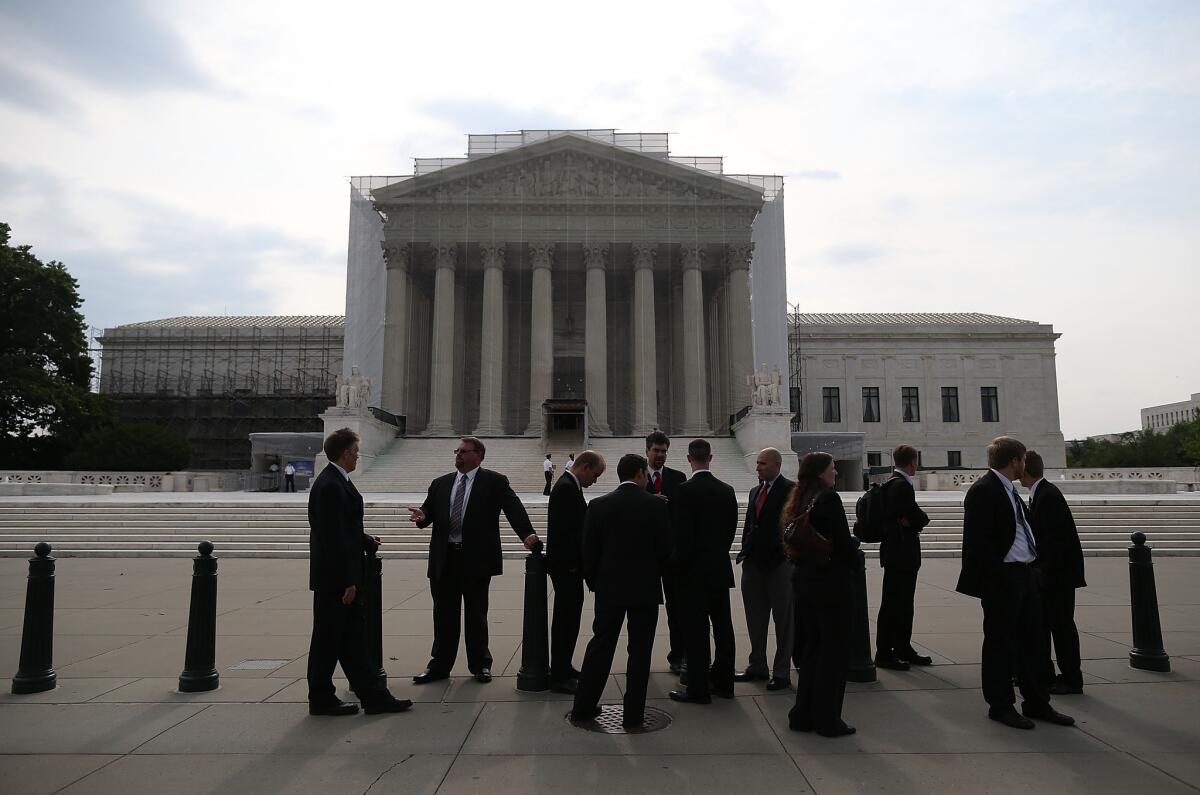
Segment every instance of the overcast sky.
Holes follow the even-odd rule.
[[[1049,322],[1062,334],[1057,351],[1062,426],[1067,438],[1135,428],[1141,406],[1180,400],[1200,390],[1200,257],[1200,2],[780,3],[355,3],[0,0],[0,218],[43,259],[61,259],[81,283],[87,321],[101,327],[177,314],[343,313],[349,174],[410,174],[412,156],[462,156],[468,132],[584,127],[671,132],[673,154],[724,155],[729,172],[777,173],[786,176],[789,299],[806,311],[979,311]]]

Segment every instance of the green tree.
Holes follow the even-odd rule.
[[[10,226],[0,222],[0,468],[54,468],[85,432],[111,420],[104,401],[89,390],[93,369],[88,352],[77,282],[60,262],[43,263],[31,253],[31,246],[9,246]]]
[[[1069,442],[1067,449],[1067,467],[1088,468],[1118,468],[1186,466],[1200,465],[1200,417],[1189,422],[1179,423],[1160,432],[1147,429],[1121,434],[1117,441],[1088,439]]]
[[[67,456],[64,463],[66,468],[76,470],[152,471],[172,471],[186,469],[190,456],[190,448],[185,438],[168,428],[148,423],[118,423],[96,429],[85,434],[75,450]]]

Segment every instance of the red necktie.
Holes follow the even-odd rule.
[[[661,476],[659,472],[654,472],[654,488],[656,494],[662,494],[662,487]]]
[[[756,518],[760,518],[761,514],[770,485],[768,482],[763,482],[759,489],[759,493],[756,499],[755,514]]]

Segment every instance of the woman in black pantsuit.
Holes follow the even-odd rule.
[[[809,453],[801,463],[798,478],[782,517],[783,525],[807,523],[831,543],[832,550],[827,563],[798,559],[795,550],[787,549],[795,565],[793,576],[795,607],[803,626],[804,647],[799,666],[796,704],[789,714],[789,728],[799,731],[815,731],[822,736],[835,737],[853,734],[856,730],[841,719],[846,682],[853,587],[854,546],[841,498],[833,489],[837,473],[831,456],[825,453]]]

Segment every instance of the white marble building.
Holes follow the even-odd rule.
[[[1143,408],[1140,411],[1141,427],[1147,430],[1164,431],[1177,424],[1192,421],[1200,416],[1200,393],[1193,393],[1189,400]]]
[[[986,467],[985,447],[993,437],[1013,435],[1044,455],[1048,468],[1065,467],[1065,445],[1060,426],[1054,343],[1058,336],[1051,325],[983,314],[795,314],[790,315],[793,397],[802,396],[797,430],[811,433],[854,432],[865,434],[866,466],[890,465],[890,451],[901,442],[914,445],[921,453],[922,467]]]

